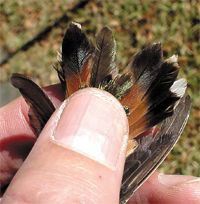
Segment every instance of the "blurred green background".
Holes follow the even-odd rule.
[[[124,68],[133,54],[147,44],[160,41],[163,45],[164,55],[165,59],[173,54],[179,54],[179,64],[181,68],[181,76],[187,78],[189,85],[188,90],[193,102],[190,118],[186,128],[180,140],[171,153],[164,162],[160,168],[161,172],[184,174],[188,174],[200,176],[200,65],[200,8],[197,0],[180,1],[164,0],[160,1],[130,0],[106,0],[102,1],[98,0],[90,1],[84,8],[74,11],[70,11],[78,1],[74,0],[45,0],[41,1],[31,0],[27,1],[17,0],[5,1],[0,0],[0,51],[1,59],[9,53],[14,51],[20,47],[27,41],[64,14],[68,15],[69,21],[62,22],[59,26],[55,28],[42,40],[34,44],[31,48],[24,52],[20,52],[0,68],[0,82],[3,83],[9,80],[11,73],[16,72],[23,73],[32,77],[38,83],[43,86],[58,82],[56,74],[52,67],[56,61],[57,51],[59,51],[63,35],[67,25],[71,21],[75,21],[81,23],[88,35],[93,38],[95,34],[102,26],[107,25],[111,27],[114,33],[117,43],[117,49],[118,65],[120,69]]]

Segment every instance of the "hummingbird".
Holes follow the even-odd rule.
[[[54,66],[58,76],[65,99],[80,89],[88,87],[95,87],[107,91],[117,98],[123,107],[128,119],[129,125],[129,136],[126,154],[126,159],[120,193],[120,203],[127,203],[131,196],[158,167],[172,149],[179,138],[187,122],[189,115],[191,103],[190,97],[186,94],[187,82],[184,78],[177,79],[180,68],[178,64],[178,56],[174,55],[167,59],[163,59],[163,52],[161,43],[154,43],[149,45],[142,49],[134,55],[125,69],[120,73],[116,61],[116,44],[113,33],[109,27],[103,27],[96,36],[95,44],[90,41],[85,33],[82,29],[80,24],[73,22],[69,24],[64,36],[61,48],[56,66]],[[29,106],[29,119],[30,125],[37,137],[53,113],[56,109],[50,99],[41,88],[28,77],[17,73],[11,75],[11,82],[14,87],[18,88],[25,100]]]

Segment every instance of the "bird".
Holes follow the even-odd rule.
[[[177,79],[180,68],[178,64],[178,56],[174,55],[164,60],[162,47],[161,43],[153,43],[145,47],[136,53],[122,72],[119,72],[116,62],[116,44],[112,30],[106,26],[101,29],[97,34],[95,38],[95,43],[91,42],[79,24],[71,21],[64,35],[60,52],[58,56],[58,61],[54,67],[57,73],[65,99],[69,97],[78,90],[90,87],[98,88],[108,92],[118,99],[125,111],[129,122],[129,135],[126,153],[126,158],[120,192],[120,203],[123,204],[127,203],[131,196],[158,167],[172,149],[179,138],[187,122],[190,113],[191,101],[189,96],[186,92],[187,86],[187,81],[182,78]],[[28,77],[22,74],[14,73],[11,77],[11,82],[14,87],[18,88],[20,92],[29,106],[29,119],[30,125],[37,137],[53,113],[56,109],[50,99],[41,88]]]

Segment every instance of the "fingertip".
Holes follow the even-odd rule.
[[[57,144],[70,149],[86,156],[114,170],[119,157],[120,152],[121,148],[123,152],[127,142],[128,132],[128,124],[126,115],[124,110],[120,103],[110,94],[104,91],[97,89],[90,88],[79,91],[69,98],[62,106],[61,117],[55,130],[51,138]]]
[[[25,134],[32,136],[34,135],[32,131],[29,126],[28,119],[28,106],[22,97],[19,97],[5,106],[0,109],[0,117],[1,129],[0,127],[1,133],[1,139],[6,137],[10,137],[14,135],[18,135]]]
[[[200,203],[200,179],[192,176],[172,175],[159,174],[157,172],[152,176],[138,189],[130,200],[129,204],[142,203],[175,203],[173,204],[179,203],[184,204],[193,203],[195,204]]]
[[[43,89],[53,103],[56,108],[60,106],[61,102],[62,101],[66,98],[65,97],[63,93],[63,89],[61,85],[62,84],[53,84],[55,85],[51,85],[43,88]]]

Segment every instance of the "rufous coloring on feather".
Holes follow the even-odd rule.
[[[102,89],[114,95],[121,103],[127,114],[130,132],[127,150],[127,154],[120,194],[120,203],[126,203],[134,192],[149,176],[160,164],[171,150],[177,141],[183,130],[188,118],[191,104],[190,99],[186,92],[187,83],[185,79],[177,79],[179,71],[178,61],[178,57],[174,55],[168,59],[164,59],[161,43],[156,43],[147,46],[136,54],[126,68],[123,74],[119,73],[116,63],[116,43],[111,29],[107,27],[102,28],[96,36],[96,40],[94,46],[78,23],[71,22],[65,33],[62,44],[62,51],[59,58],[59,65],[55,67],[62,86],[63,92],[66,98],[78,90],[87,87],[94,87]],[[20,74],[13,74],[11,78],[11,82],[21,93],[27,102],[30,108],[30,115],[29,113],[30,124],[36,134],[38,135],[52,114],[56,109],[46,94],[32,81],[28,78]]]

